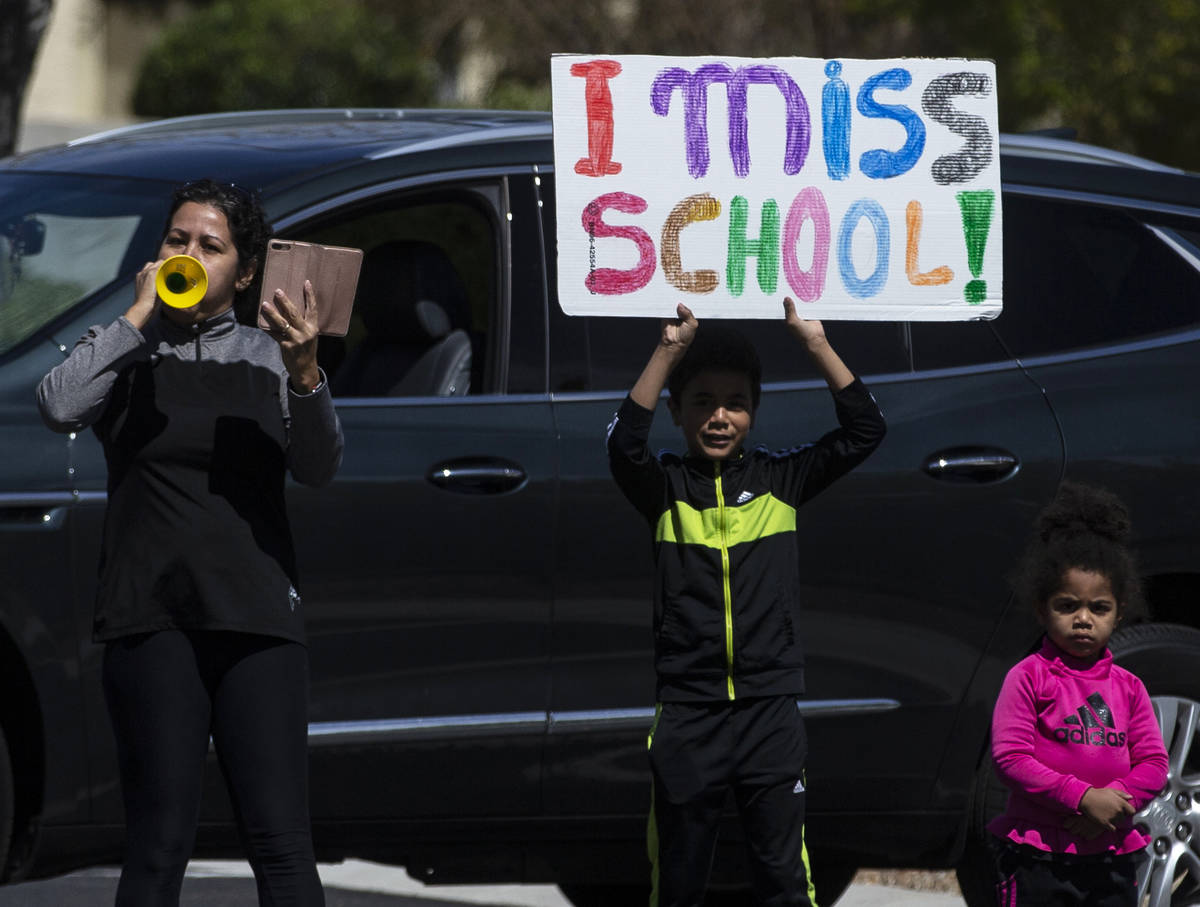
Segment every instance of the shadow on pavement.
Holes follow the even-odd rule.
[[[94,873],[69,875],[60,878],[0,887],[0,907],[60,907],[65,904],[88,906],[112,905],[117,886],[117,876],[114,872],[110,875],[98,876]],[[181,907],[257,907],[258,902],[255,885],[252,879],[185,878],[180,900]],[[457,907],[461,902],[411,898],[406,896],[344,890],[326,886],[326,907]]]

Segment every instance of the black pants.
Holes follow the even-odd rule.
[[[116,741],[126,815],[126,854],[116,901],[122,907],[177,905],[183,876],[192,851],[199,814],[203,773],[211,735],[233,804],[242,841],[257,881],[259,901],[264,905],[323,905],[324,896],[315,864],[308,807],[307,746],[308,656],[304,645],[280,639],[240,633],[161,631],[108,642],[104,660],[104,688]]]
[[[650,738],[649,754],[653,778],[653,802],[647,834],[652,869],[651,907],[698,907],[703,903],[726,796],[731,790],[745,835],[755,903],[762,905],[815,905],[804,838],[805,798],[803,775],[807,746],[805,728],[794,697],[782,696],[720,703],[661,703]]]
[[[1051,854],[1008,842],[996,842],[995,849],[998,872],[997,899],[999,907],[1127,907],[1136,907],[1138,900],[1136,877],[1140,854],[1111,855],[1095,855]]]

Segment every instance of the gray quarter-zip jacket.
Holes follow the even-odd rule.
[[[39,409],[50,428],[64,433],[92,427],[102,443],[108,467],[108,494],[93,633],[98,641],[167,628],[242,631],[304,641],[303,618],[294,550],[284,504],[285,473],[304,485],[329,483],[341,462],[342,431],[326,383],[309,395],[291,392],[277,343],[261,330],[239,324],[231,310],[198,325],[180,327],[159,314],[141,332],[123,317],[106,327],[92,327],[63,362],[44,377],[37,390]]]

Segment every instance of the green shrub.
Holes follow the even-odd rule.
[[[433,63],[421,59],[412,41],[395,23],[371,15],[357,0],[243,0],[219,0],[169,27],[143,62],[132,102],[137,115],[156,117],[234,110],[292,107],[376,107],[428,106],[435,98],[436,75]]]

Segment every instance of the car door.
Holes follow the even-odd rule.
[[[91,431],[58,435],[47,428],[37,411],[35,390],[43,376],[62,361],[90,325],[109,323],[128,307],[131,297],[128,279],[153,251],[167,208],[167,188],[148,180],[137,183],[92,176],[6,173],[0,193],[0,395],[0,545],[3,581],[0,591],[0,635],[11,753],[18,772],[37,773],[43,783],[18,785],[17,814],[36,813],[41,827],[121,820],[121,809],[112,740],[99,679],[102,648],[92,643],[92,615],[107,471],[100,446]]]
[[[550,407],[544,394],[509,393],[520,381],[508,375],[510,207],[502,174],[400,184],[290,218],[279,231],[285,238],[364,248],[364,268],[348,337],[321,339],[321,355],[345,434],[345,457],[335,480],[323,489],[290,486],[288,504],[297,546],[312,663],[310,743],[313,815],[319,841],[328,827],[336,846],[353,839],[357,826],[382,856],[389,851],[384,823],[436,818],[480,818],[533,814],[539,807],[539,777],[546,712],[550,578],[545,556],[551,537],[555,459]],[[454,334],[469,343],[470,361],[453,396],[433,396],[419,385],[407,385],[399,363],[417,329],[399,310],[417,303],[436,303]],[[520,363],[542,379],[545,368]],[[383,275],[366,272],[380,263]]]

